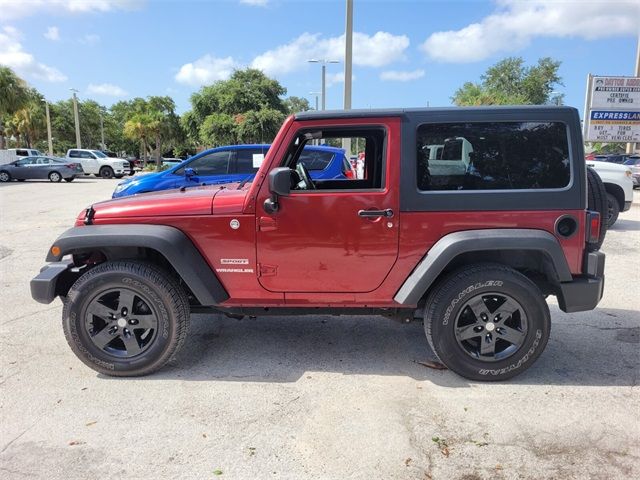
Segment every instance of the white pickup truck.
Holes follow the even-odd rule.
[[[85,174],[93,174],[105,178],[120,178],[130,173],[130,164],[127,160],[120,158],[113,158],[109,157],[99,150],[83,149],[68,149],[66,157],[74,160],[80,163]]]
[[[607,193],[609,213],[608,222],[608,227],[611,227],[616,221],[620,212],[629,210],[633,199],[633,186],[632,173],[629,166],[607,162],[594,160],[586,160],[587,166],[593,168],[600,176],[604,184]]]

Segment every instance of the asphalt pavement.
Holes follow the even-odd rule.
[[[505,383],[482,384],[468,381],[448,371],[433,370],[420,363],[432,359],[420,322],[403,325],[380,317],[268,317],[239,321],[216,315],[193,315],[191,334],[177,361],[153,376],[134,379],[116,379],[97,374],[75,358],[62,335],[60,300],[45,306],[31,300],[28,283],[44,264],[45,253],[56,237],[71,225],[79,212],[92,203],[109,197],[118,181],[89,178],[67,183],[29,182],[0,185],[0,269],[3,297],[0,334],[0,477],[4,479],[40,478],[45,479],[465,479],[623,479],[640,477],[640,191],[635,191],[634,205],[609,232],[603,247],[607,255],[605,295],[595,312],[563,314],[551,297],[552,335],[543,356],[525,373]]]

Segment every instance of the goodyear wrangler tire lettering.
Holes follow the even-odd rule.
[[[548,340],[550,328],[550,314],[542,293],[530,279],[513,269],[503,265],[486,263],[469,266],[453,272],[438,283],[429,294],[425,308],[425,332],[431,348],[443,364],[456,373],[471,380],[495,381],[511,378],[531,366],[543,351]]]

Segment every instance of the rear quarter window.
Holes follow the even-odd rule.
[[[436,123],[419,125],[417,131],[417,187],[422,191],[495,190],[522,190],[561,189],[570,185],[571,174],[567,128],[563,122],[467,122],[463,123]]]

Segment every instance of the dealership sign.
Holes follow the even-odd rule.
[[[586,108],[585,115],[585,140],[597,142],[640,142],[640,77],[603,77],[590,75],[588,79]]]

